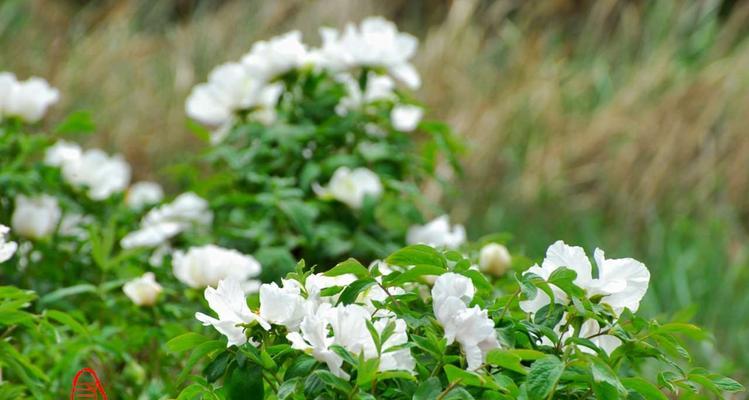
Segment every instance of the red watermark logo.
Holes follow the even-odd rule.
[[[78,400],[85,399],[89,400],[96,399],[107,400],[107,396],[95,371],[89,368],[83,368],[74,376],[70,398],[72,400]]]

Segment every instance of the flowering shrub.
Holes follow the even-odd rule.
[[[648,287],[650,275],[644,264],[632,259],[606,259],[602,250],[596,250],[597,277],[592,272],[592,265],[582,249],[558,242],[550,246],[543,262],[516,276],[512,283],[494,285],[472,265],[474,260],[459,252],[418,245],[406,247],[367,268],[352,258],[321,274],[311,274],[302,263],[280,284],[262,284],[258,297],[249,298],[249,305],[237,281],[224,280],[204,294],[217,318],[199,312],[195,317],[227,337],[226,343],[190,332],[168,343],[174,352],[194,348],[193,356],[210,355],[202,376],[182,392],[186,399],[203,392],[204,398],[239,398],[250,389],[258,398],[461,399],[588,399],[666,399],[665,391],[681,398],[709,392],[718,396],[743,389],[732,379],[690,366],[682,338],[702,338],[706,334],[690,323],[649,321],[633,315]],[[641,372],[647,366],[658,370],[655,382],[644,379]]]
[[[256,256],[264,265],[264,279],[278,279],[292,269],[298,257],[318,265],[328,265],[343,257],[353,256],[370,261],[383,256],[403,245],[408,227],[426,220],[421,212],[424,206],[436,209],[421,196],[419,187],[429,179],[436,178],[440,152],[452,162],[459,147],[446,125],[422,121],[423,109],[408,97],[406,89],[418,87],[421,81],[410,61],[417,47],[417,39],[408,34],[399,32],[393,24],[381,18],[368,18],[359,25],[349,25],[341,32],[332,28],[321,29],[322,45],[313,49],[303,43],[299,32],[292,32],[255,44],[240,61],[223,64],[211,71],[207,82],[196,86],[187,101],[186,110],[190,117],[214,129],[210,136],[213,145],[204,157],[214,172],[210,179],[200,178],[194,190],[204,194],[215,214],[214,233],[219,244]]]
[[[49,136],[37,124],[60,94],[39,77],[23,81],[8,73],[0,74],[0,274],[0,324],[0,398],[58,398],[68,390],[72,372],[86,365],[101,373],[110,392],[124,398],[218,398],[419,398],[664,398],[663,391],[683,396],[707,390],[718,395],[743,389],[734,380],[691,366],[681,338],[704,339],[701,329],[680,321],[664,324],[634,316],[651,278],[645,265],[632,259],[606,259],[602,250],[595,251],[595,269],[582,249],[558,242],[551,246],[542,264],[529,267],[489,236],[478,243],[468,243],[464,226],[452,224],[437,208],[422,196],[420,188],[431,181],[445,182],[458,168],[456,154],[461,148],[446,125],[422,120],[424,112],[406,93],[421,83],[411,62],[418,41],[381,18],[371,18],[341,30],[323,28],[321,47],[309,48],[296,31],[258,43],[240,61],[217,66],[206,82],[195,87],[186,104],[187,115],[213,129],[193,128],[213,143],[198,163],[181,166],[186,192],[169,197],[157,182],[131,182],[131,168],[122,155],[82,147],[72,140],[95,129],[86,113],[70,114]],[[196,333],[218,331],[222,339]]]

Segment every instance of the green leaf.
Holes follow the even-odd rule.
[[[45,314],[47,317],[52,319],[67,326],[71,329],[78,334],[85,336],[90,336],[87,328],[80,323],[71,316],[63,312],[55,310],[47,310]]]
[[[413,400],[432,400],[437,398],[442,391],[442,387],[439,379],[435,377],[431,377],[424,381],[418,386],[416,391],[413,396]]]
[[[586,293],[573,283],[577,276],[577,272],[565,267],[557,269],[550,274],[548,281],[548,283],[553,284],[558,287],[571,296],[576,297],[581,297]]]
[[[227,399],[232,400],[246,399],[250,396],[260,399],[264,398],[264,386],[263,382],[262,371],[260,367],[251,363],[246,363],[243,368],[238,366],[231,371],[228,378],[225,383],[227,395]]]
[[[418,265],[408,269],[407,271],[400,273],[391,273],[383,278],[383,284],[386,286],[395,286],[410,282],[420,282],[423,276],[432,275],[440,275],[446,272],[445,268],[429,265]]]
[[[537,311],[534,316],[534,323],[552,329],[561,321],[564,315],[565,309],[563,306],[559,305],[554,306],[552,302],[549,304],[544,306]]]
[[[230,351],[225,351],[220,354],[205,367],[202,374],[206,377],[206,380],[210,383],[214,382],[224,375],[231,359],[233,355]]]
[[[556,386],[559,379],[564,371],[564,365],[557,357],[549,355],[534,362],[531,367],[525,383],[523,384],[530,399],[546,399],[552,392]]]
[[[345,380],[336,376],[327,370],[318,369],[312,373],[328,386],[333,388],[345,394],[351,393],[352,389],[351,385]]]
[[[226,348],[226,342],[223,340],[211,340],[198,344],[200,345],[195,346],[184,365],[184,368],[177,379],[179,383],[183,382],[191,371],[192,367],[201,359],[206,356],[207,356],[216,351],[222,350]]]
[[[350,257],[349,259],[338,264],[334,267],[328,271],[323,274],[326,276],[338,276],[346,274],[351,274],[355,275],[358,279],[369,277],[370,275],[368,269],[356,260]]]
[[[687,336],[695,340],[703,340],[707,338],[708,334],[700,328],[695,325],[687,323],[675,322],[673,323],[668,323],[660,326],[656,329],[656,333],[677,334],[682,334]]]
[[[297,390],[297,386],[301,383],[301,377],[297,377],[290,379],[283,382],[278,389],[277,394],[278,400],[284,400],[290,397]]]
[[[629,378],[621,378],[621,381],[624,387],[642,396],[646,400],[668,400],[668,397],[664,394],[653,384],[639,377],[631,377]]]
[[[387,257],[385,261],[387,264],[405,267],[424,265],[438,267],[442,268],[443,270],[447,267],[445,259],[438,251],[431,247],[426,245],[411,245],[397,251]]]
[[[611,369],[609,365],[599,358],[595,357],[589,357],[591,365],[591,372],[595,383],[597,384],[598,390],[607,390],[608,396],[610,398],[617,394],[626,394],[626,390],[620,381],[616,373]],[[609,386],[612,388],[613,392],[604,388]]]
[[[372,278],[367,277],[353,282],[344,289],[339,298],[337,304],[345,304],[343,305],[354,303],[358,297],[359,293],[376,284],[377,282]]]
[[[528,374],[527,369],[521,363],[521,359],[518,355],[514,354],[509,351],[501,349],[494,349],[489,352],[486,357],[486,362],[492,365],[495,365],[524,375]]]
[[[40,298],[40,303],[50,303],[63,298],[79,294],[86,293],[97,293],[97,287],[91,284],[86,283],[62,288],[51,292],[45,295]]]
[[[730,378],[721,375],[715,374],[709,374],[708,377],[719,390],[725,392],[737,392],[744,391],[744,387],[736,381]]]
[[[462,369],[453,365],[445,365],[444,370],[450,383],[454,383],[456,382],[461,385],[479,387],[494,390],[502,390],[491,377],[480,375],[474,372]]]
[[[209,338],[199,334],[192,332],[188,332],[169,340],[166,344],[168,351],[172,353],[180,353],[186,350],[192,349],[196,346],[205,342],[209,340]]]
[[[96,128],[90,112],[86,111],[76,111],[67,116],[65,120],[58,125],[55,130],[55,133],[59,135],[80,134],[89,134],[94,132]]]

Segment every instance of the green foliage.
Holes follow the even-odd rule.
[[[317,358],[317,350],[299,351],[287,341],[287,333],[296,331],[275,323],[269,331],[247,330],[246,334],[259,344],[232,347],[211,357],[204,374],[205,379],[215,383],[206,390],[222,394],[222,387],[233,385],[235,373],[227,370],[217,378],[226,365],[236,361],[251,364],[256,377],[262,373],[265,398],[299,399],[303,398],[420,399],[516,399],[664,399],[673,396],[705,396],[709,393],[719,398],[743,390],[742,386],[730,378],[692,366],[684,340],[707,341],[709,336],[692,324],[681,322],[660,323],[639,317],[626,310],[618,318],[599,296],[590,296],[573,282],[576,274],[570,269],[560,268],[546,280],[537,277],[509,283],[507,278],[493,283],[489,291],[478,291],[471,304],[497,304],[486,309],[499,339],[499,347],[487,352],[484,363],[475,370],[466,369],[466,348],[459,342],[448,343],[444,337],[443,322],[433,313],[434,301],[429,295],[416,295],[428,287],[414,279],[394,284],[393,275],[401,277],[416,269],[428,267],[431,274],[455,273],[467,259],[452,252],[417,246],[411,246],[394,252],[387,260],[396,260],[406,267],[393,266],[394,271],[382,276],[376,267],[368,271],[351,259],[329,270],[326,275],[339,277],[348,274],[356,280],[342,292],[332,292],[315,301],[337,303],[334,311],[366,305],[367,296],[361,287],[374,282],[391,288],[384,301],[373,302],[376,315],[391,315],[407,322],[408,341],[397,348],[406,348],[417,362],[413,371],[377,369],[384,353],[395,350],[382,348],[396,327],[377,331],[373,322],[366,321],[376,353],[374,357],[347,350],[346,329],[333,325],[332,340],[343,340],[330,348],[341,357],[345,374],[335,373]],[[546,311],[538,311],[535,319],[518,308],[515,296],[525,297],[520,288],[521,283],[533,289],[531,298],[544,292],[539,286],[553,285],[565,291],[571,300],[566,304],[558,303],[552,308],[561,312],[552,322],[538,316]],[[193,334],[187,334],[173,340],[169,345],[185,348],[204,338]],[[614,349],[604,349],[594,340],[603,335],[613,335],[621,344]],[[594,333],[582,333],[580,325],[594,321],[604,328]],[[218,396],[225,399],[242,398],[227,392]],[[270,298],[260,298],[263,306],[273,307]],[[517,295],[502,296],[504,287]],[[457,275],[470,279],[467,269]],[[345,291],[354,290],[359,297]]]

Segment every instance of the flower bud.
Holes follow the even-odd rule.
[[[479,263],[481,271],[490,275],[497,277],[504,275],[511,265],[511,255],[505,246],[495,243],[489,243],[482,248],[480,252]]]

